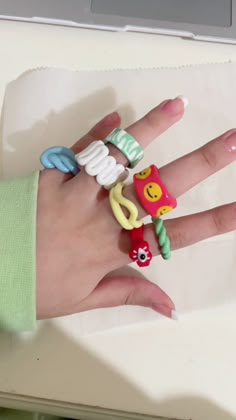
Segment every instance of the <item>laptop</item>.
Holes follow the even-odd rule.
[[[0,19],[24,21],[49,24],[115,31],[139,32],[178,36],[191,39],[216,42],[236,44],[236,0],[0,0]]]

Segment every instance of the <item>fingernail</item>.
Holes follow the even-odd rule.
[[[179,99],[183,102],[184,108],[187,108],[188,104],[189,106],[189,101],[187,97],[183,95],[179,95],[176,99]]]
[[[179,318],[177,311],[173,310],[171,312],[171,319],[174,320],[178,320]]]
[[[112,113],[107,115],[102,121],[103,125],[107,126],[114,125],[115,122],[118,121],[119,121],[119,116],[118,112],[114,111],[116,112],[112,112]]]
[[[224,139],[225,143],[225,147],[227,151],[232,152],[236,152],[236,130],[232,130],[226,134]]]
[[[189,102],[187,98],[185,96],[181,95],[177,97],[175,99],[169,100],[163,104],[162,110],[168,114],[171,117],[177,116],[179,114],[183,111],[183,105],[185,110]]]
[[[158,304],[159,303],[152,305],[152,308],[159,313],[164,316],[170,318],[174,320],[176,320],[178,319],[178,315],[176,311],[172,309],[169,306]]]

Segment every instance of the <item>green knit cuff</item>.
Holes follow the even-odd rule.
[[[30,330],[34,328],[36,321],[36,304],[35,293],[36,271],[36,223],[37,199],[39,171],[27,177],[0,182],[0,329],[12,331]]]

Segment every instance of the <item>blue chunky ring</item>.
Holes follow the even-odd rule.
[[[47,169],[57,169],[62,172],[65,173],[70,173],[70,172],[76,175],[80,172],[80,169],[74,153],[68,148],[64,147],[52,147],[47,149],[46,149],[41,156],[40,159],[42,166]]]

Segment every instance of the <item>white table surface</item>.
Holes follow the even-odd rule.
[[[222,354],[218,332],[218,328],[224,329],[224,339],[231,345],[236,346],[236,333],[233,325],[223,320],[216,324],[213,312],[199,329],[197,318],[181,321],[178,327],[168,321],[158,324],[158,328],[171,330],[165,342],[159,343],[156,323],[135,326],[110,332],[106,332],[81,339],[80,345],[73,343],[69,330],[67,335],[52,325],[43,326],[33,343],[24,340],[24,336],[1,336],[0,359],[8,368],[0,373],[0,403],[9,405],[12,400],[17,405],[28,398],[24,393],[24,376],[29,381],[31,367],[38,363],[37,375],[32,378],[32,389],[31,398],[39,404],[51,399],[53,393],[47,385],[47,363],[54,367],[58,393],[58,400],[65,403],[70,400],[70,373],[73,369],[69,362],[74,353],[78,354],[81,375],[78,379],[78,404],[84,404],[156,415],[160,414],[172,417],[183,417],[187,407],[189,412],[199,413],[192,417],[197,420],[208,419],[234,419],[236,414],[236,404],[231,403],[235,397],[222,386],[222,400],[218,403],[204,393],[205,386],[204,371],[207,371],[209,389],[209,382],[214,396],[214,387],[221,379],[214,374],[215,365],[220,364],[223,378],[225,368],[230,363],[234,364],[235,360]],[[81,70],[165,67],[236,61],[236,46],[203,43],[153,35],[102,32],[24,23],[0,22],[0,44],[1,58],[0,81],[0,97],[2,102],[6,84],[30,68],[53,66]],[[166,375],[163,379],[163,394],[160,389],[160,398],[156,399],[156,378],[159,372],[154,368],[157,352],[166,353],[167,362]],[[178,367],[184,365],[188,367],[184,372],[186,383],[186,389],[181,389],[179,395],[173,394],[179,375],[184,374]],[[197,380],[199,387],[199,395],[188,395],[188,384]],[[170,347],[179,356],[179,366],[175,364],[167,350]],[[58,353],[63,354],[63,364],[57,354],[49,354],[58,342]],[[60,383],[65,381],[69,384],[67,393],[61,392]],[[206,351],[198,355],[199,341]],[[28,366],[29,373],[22,370],[21,365]],[[233,376],[229,381],[232,393],[232,382],[236,381]],[[215,348],[212,362],[210,353]],[[196,335],[190,335],[194,328]]]

